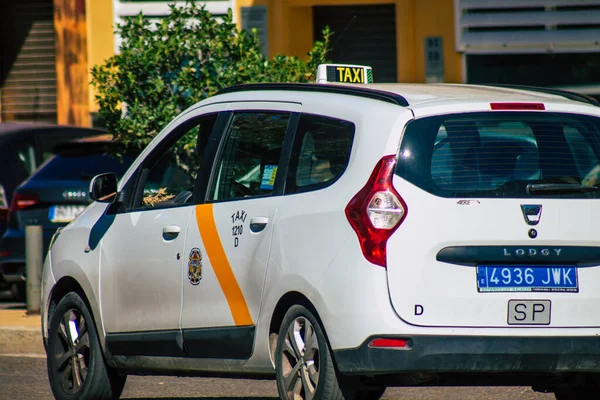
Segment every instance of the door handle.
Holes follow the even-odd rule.
[[[173,226],[166,226],[163,228],[162,235],[165,240],[174,240],[179,234],[181,230],[180,226],[175,225],[171,225]]]
[[[266,217],[255,217],[250,220],[250,230],[255,233],[261,232],[264,229],[268,222],[268,218]]]

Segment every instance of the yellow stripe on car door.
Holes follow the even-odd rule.
[[[196,205],[196,218],[199,231],[210,262],[223,292],[226,298],[234,320],[235,324],[239,326],[252,325],[253,323],[247,304],[234,274],[228,260],[219,236],[214,217],[213,204]]]

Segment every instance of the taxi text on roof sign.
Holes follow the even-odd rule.
[[[373,83],[373,79],[372,68],[368,66],[354,65],[330,64],[322,64],[318,67],[316,83],[326,83],[331,82],[364,84]]]

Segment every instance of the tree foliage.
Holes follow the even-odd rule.
[[[128,148],[141,149],[177,115],[195,103],[212,95],[222,88],[237,84],[259,82],[304,82],[308,80],[319,63],[325,62],[330,43],[331,33],[327,27],[323,32],[323,40],[315,42],[305,61],[295,57],[277,55],[271,61],[263,55],[255,32],[239,31],[233,22],[231,10],[219,22],[205,8],[191,1],[182,6],[171,5],[169,14],[158,22],[150,22],[142,13],[127,19],[117,27],[117,33],[122,39],[119,53],[92,69],[92,83],[97,90],[96,99],[99,105],[99,113],[109,131],[115,135],[115,140]]]

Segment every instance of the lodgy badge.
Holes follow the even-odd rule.
[[[540,256],[545,257],[553,255],[559,256],[563,248],[545,248],[540,250],[533,248],[524,249],[526,248],[519,248],[515,249],[503,248],[503,255],[507,257],[516,256],[529,256],[533,257],[536,256]]]

